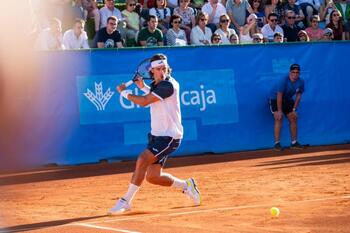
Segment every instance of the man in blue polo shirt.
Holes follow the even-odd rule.
[[[303,147],[298,143],[297,138],[297,108],[300,102],[301,95],[304,91],[304,81],[300,77],[300,65],[296,64],[292,64],[290,67],[290,71],[288,76],[280,80],[274,87],[271,92],[269,101],[270,109],[274,117],[275,121],[274,123],[275,149],[281,151],[282,149],[280,142],[280,134],[282,123],[283,118],[283,114],[288,118],[290,125],[291,141],[291,149],[302,149]],[[292,98],[295,96],[295,99]]]

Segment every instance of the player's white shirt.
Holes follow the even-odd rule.
[[[181,121],[180,99],[179,96],[179,84],[176,80],[169,76],[166,80],[162,81],[156,86],[152,86],[150,90],[152,95],[156,96],[156,97],[161,100],[150,104],[151,122],[151,134],[155,136],[169,136],[175,139],[182,139],[183,135],[183,127]]]

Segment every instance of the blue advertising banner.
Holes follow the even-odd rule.
[[[146,147],[147,135],[150,129],[149,109],[137,106],[122,98],[115,89],[117,85],[130,79],[138,63],[144,59],[158,53],[165,53],[173,70],[172,76],[180,83],[181,106],[184,129],[184,139],[175,156],[212,152],[217,153],[268,148],[273,147],[273,119],[268,104],[268,96],[273,84],[288,74],[290,64],[297,63],[301,65],[301,77],[305,82],[305,89],[298,112],[299,116],[299,142],[316,145],[350,142],[350,81],[347,55],[350,51],[350,42],[342,43],[302,43],[229,46],[189,47],[138,49],[68,51],[43,53],[42,67],[40,82],[34,96],[27,96],[31,100],[27,103],[29,111],[25,112],[27,125],[24,133],[18,136],[18,143],[27,148],[26,155],[36,164],[58,163],[63,164],[73,164],[95,162],[104,159],[133,159]],[[286,146],[290,144],[289,127],[285,118],[282,133],[282,144]],[[141,93],[133,84],[130,88],[136,95]]]

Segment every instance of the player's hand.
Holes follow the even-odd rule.
[[[134,82],[138,87],[138,88],[142,89],[145,85],[142,77],[138,75],[137,76],[134,80]]]
[[[282,111],[277,111],[275,112],[274,113],[274,118],[277,120],[281,120],[282,118]]]
[[[291,113],[296,119],[298,115],[297,111],[292,111]]]
[[[120,93],[121,92],[126,89],[126,87],[124,83],[120,84],[122,85],[117,86],[116,90]]]

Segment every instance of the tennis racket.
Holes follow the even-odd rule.
[[[137,66],[137,68],[134,74],[132,79],[125,83],[126,88],[127,87],[131,85],[136,81],[138,77],[141,77],[143,79],[154,79],[150,76],[149,72],[151,65],[150,59],[149,58],[144,60]]]

